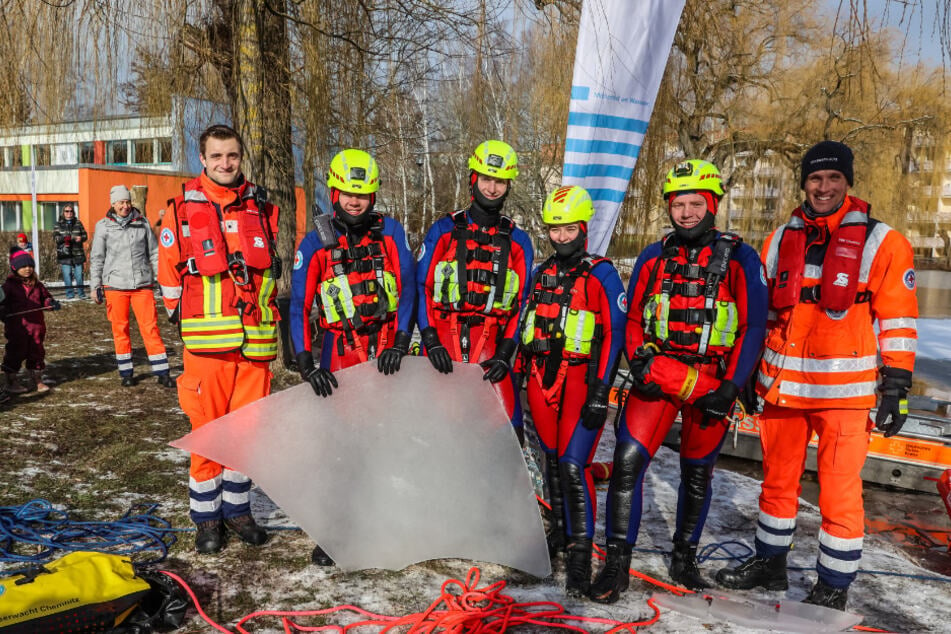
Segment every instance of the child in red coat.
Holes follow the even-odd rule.
[[[24,361],[34,380],[38,392],[48,391],[49,387],[42,382],[41,372],[45,367],[45,349],[43,344],[46,332],[44,314],[46,307],[57,311],[59,304],[35,275],[35,262],[30,254],[17,248],[10,253],[11,273],[3,285],[5,310],[4,333],[7,340],[1,369],[6,375],[7,389],[10,394],[19,394],[30,390],[17,382],[17,374]]]

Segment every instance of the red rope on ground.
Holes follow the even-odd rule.
[[[608,634],[619,632],[635,632],[636,628],[651,625],[660,619],[660,610],[651,599],[647,603],[654,613],[651,617],[639,622],[625,622],[603,618],[578,616],[567,613],[562,605],[556,602],[517,602],[503,591],[507,582],[501,581],[479,588],[480,570],[476,567],[471,567],[464,581],[449,579],[442,584],[440,596],[424,612],[398,617],[376,614],[351,605],[338,606],[321,610],[286,611],[270,610],[256,611],[240,619],[234,629],[240,634],[248,634],[243,626],[253,619],[261,617],[279,617],[286,633],[328,631],[344,633],[360,627],[378,627],[381,634],[396,628],[408,628],[408,632],[423,634],[435,632],[478,634],[499,634],[521,625],[530,625],[581,633],[589,632],[579,625],[597,625],[609,627]],[[291,620],[303,617],[327,615],[339,612],[354,612],[368,618],[345,626],[336,625],[306,626]],[[231,634],[233,632],[214,622],[202,609],[194,593],[184,580],[173,573],[162,571],[185,589],[202,619],[218,631]]]

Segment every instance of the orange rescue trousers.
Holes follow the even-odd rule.
[[[184,371],[177,381],[180,405],[190,420],[193,430],[243,406],[270,394],[272,374],[269,369],[269,362],[247,360],[238,352],[210,355],[197,355],[185,350],[183,354]],[[190,495],[191,517],[196,523],[210,519],[240,515],[249,512],[248,495],[252,484],[248,478],[200,455],[192,454],[190,473]]]
[[[834,587],[847,587],[857,572],[861,555],[864,530],[864,516],[861,473],[867,454],[871,425],[868,409],[815,409],[809,410],[786,408],[767,403],[759,419],[764,475],[759,502],[760,513],[756,538],[757,555],[772,556],[788,551],[792,543],[808,443],[814,432],[818,437],[818,452],[819,506],[822,519],[819,540],[820,549],[817,568],[821,580]]]
[[[106,288],[104,293],[108,320],[111,322],[116,358],[120,376],[129,377],[133,376],[132,345],[130,335],[130,308],[138,323],[153,374],[158,375],[169,374],[169,369],[165,348],[159,330],[154,295],[151,287],[132,290],[118,290]]]

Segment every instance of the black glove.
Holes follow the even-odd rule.
[[[411,338],[409,333],[401,330],[396,332],[393,346],[385,349],[380,354],[378,358],[378,370],[385,375],[394,374],[399,371],[402,359],[408,352]]]
[[[429,359],[434,368],[441,373],[446,374],[451,373],[453,369],[452,360],[446,348],[440,343],[436,329],[430,326],[421,331],[421,339]]]
[[[633,357],[628,360],[628,364],[632,379],[633,388],[642,395],[649,398],[659,398],[665,395],[660,386],[652,382],[645,380],[649,365],[654,356],[653,351],[640,347],[635,352]]]
[[[321,368],[315,367],[311,352],[304,351],[298,354],[297,359],[298,366],[302,379],[308,381],[317,395],[325,397],[332,395],[333,388],[337,388],[338,384],[333,374],[328,370]]]
[[[912,372],[905,370],[886,366],[881,369],[882,379],[879,389],[882,395],[879,403],[875,421],[876,427],[883,432],[884,437],[888,438],[898,433],[905,423],[908,412],[907,394],[912,382]]]
[[[94,301],[98,304],[102,304],[105,298],[104,291],[103,287],[99,286],[94,289]]]
[[[57,311],[61,309],[61,305],[59,301],[55,299],[50,299],[50,307],[53,311]]]
[[[485,370],[483,379],[491,381],[493,383],[499,383],[507,377],[511,368],[511,358],[518,345],[514,339],[503,339],[498,345],[495,354],[491,359],[481,362],[480,366]]]
[[[705,419],[722,420],[726,418],[732,414],[739,393],[739,389],[735,384],[730,381],[724,380],[716,390],[698,398],[692,406],[699,410],[705,415]]]
[[[596,430],[601,428],[604,424],[606,420],[608,407],[609,386],[599,383],[588,391],[588,398],[581,412],[581,422],[584,428],[590,430]]]

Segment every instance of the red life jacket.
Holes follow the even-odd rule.
[[[383,235],[384,216],[370,211],[372,219],[369,229],[356,244],[349,244],[351,236],[345,233],[339,236],[337,243],[324,248],[322,257],[326,257],[319,292],[324,303],[330,301],[324,289],[325,282],[344,277],[350,293],[343,297],[337,297],[333,306],[324,306],[320,313],[319,320],[323,328],[346,332],[350,339],[352,330],[362,336],[380,331],[382,325],[392,322],[393,328],[386,331],[395,330],[395,313],[399,298],[397,285],[392,263],[388,259]],[[337,319],[328,319],[328,314],[333,314]],[[352,318],[344,316],[353,313]],[[381,339],[385,343],[388,337]]]
[[[240,200],[244,207],[238,216],[236,230],[240,244],[240,251],[229,253],[224,232],[233,228],[222,226],[225,222],[221,209],[207,198],[201,189],[200,181],[196,179],[186,187],[179,212],[182,218],[181,227],[183,256],[187,256],[186,264],[190,271],[208,276],[227,271],[237,262],[254,269],[267,269],[271,264],[271,237],[267,227],[268,220],[259,208],[256,196],[257,188],[249,183],[240,189]],[[235,222],[229,218],[228,222]]]
[[[820,250],[809,258],[822,258],[821,280],[819,284],[803,286],[807,252],[813,245],[807,244],[805,215],[800,207],[795,210],[790,221],[784,229],[779,247],[778,265],[775,284],[771,294],[771,307],[775,309],[789,308],[799,302],[818,303],[821,309],[832,311],[845,311],[856,302],[867,301],[867,297],[857,294],[862,257],[868,230],[870,206],[864,201],[849,197],[842,221],[825,243],[817,245]]]
[[[446,312],[474,313],[500,317],[507,317],[518,311],[518,291],[521,283],[516,272],[509,267],[512,240],[511,235],[515,225],[509,217],[501,216],[497,226],[485,228],[468,221],[465,209],[452,213],[454,225],[450,241],[456,247],[448,246],[446,253],[447,258],[437,264],[435,298]]]
[[[726,356],[733,349],[738,321],[736,299],[731,293],[728,283],[729,263],[735,250],[742,242],[741,237],[723,232],[716,240],[702,247],[689,248],[681,243],[672,232],[664,239],[661,256],[654,263],[640,307],[644,315],[645,341],[657,344],[662,352],[695,356],[697,361],[711,361]]]

